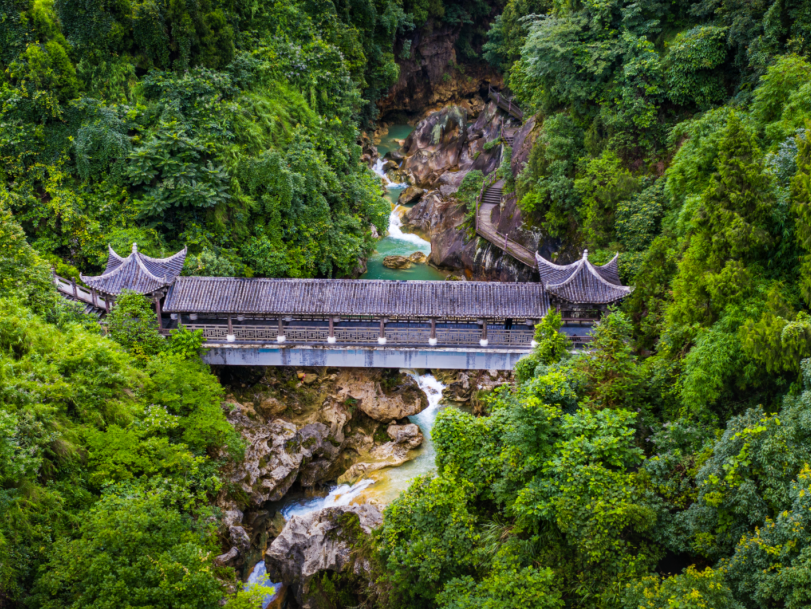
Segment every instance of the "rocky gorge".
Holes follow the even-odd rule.
[[[499,169],[518,175],[526,163],[537,133],[534,118],[522,125],[499,110],[493,102],[484,103],[478,93],[465,104],[451,104],[429,114],[418,123],[399,149],[387,152],[384,158],[390,180],[404,182],[410,185],[400,194],[399,205],[413,205],[403,216],[403,227],[426,237],[431,242],[430,264],[469,280],[512,281],[531,281],[537,279],[535,271],[474,234],[475,219],[469,201],[463,201],[458,192],[466,176],[475,170],[487,175]],[[550,255],[559,244],[543,235],[541,230],[528,224],[521,212],[514,192],[505,192],[501,205],[493,213],[492,220],[498,231],[530,250]],[[512,141],[508,162],[504,160],[506,141]]]
[[[414,419],[429,406],[429,399],[413,373],[395,370],[258,368],[235,371],[227,369],[218,371],[229,392],[222,408],[247,445],[244,461],[225,470],[226,483],[217,504],[223,513],[221,539],[225,550],[216,563],[236,568],[246,576],[259,561],[272,581],[284,582],[284,590],[298,607],[316,608],[324,573],[344,573],[353,578],[367,577],[363,563],[350,556],[350,549],[381,522],[381,506],[375,496],[365,497],[361,491],[385,468],[396,468],[416,457],[426,438]],[[478,411],[480,395],[513,380],[511,373],[491,371],[434,371],[441,394],[434,398],[450,405]],[[305,510],[285,508],[297,505],[298,500],[315,507]]]

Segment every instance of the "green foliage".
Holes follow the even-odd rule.
[[[582,200],[584,209],[584,218],[583,225],[588,241],[598,247],[608,245],[614,238],[614,225],[615,211],[620,201],[629,199],[638,189],[638,181],[623,167],[620,159],[612,152],[608,152],[590,161],[586,167],[582,177],[575,180],[573,185],[575,190]]]
[[[111,338],[136,357],[145,360],[166,349],[166,342],[163,336],[159,333],[156,314],[146,297],[138,293],[125,290],[117,298],[110,314],[107,318],[107,325]]]
[[[668,54],[666,67],[668,95],[673,102],[682,105],[694,104],[700,108],[704,109],[725,99],[726,95],[723,71],[720,69],[726,59],[727,51],[726,44],[727,28],[710,26],[700,26],[679,34],[673,42]]]
[[[689,247],[679,265],[679,272],[673,283],[674,301],[670,314],[673,323],[688,327],[694,323],[712,323],[726,304],[744,295],[750,288],[752,276],[746,265],[757,259],[772,239],[768,231],[770,219],[769,181],[760,164],[760,152],[751,133],[741,119],[733,113],[722,133],[715,173],[692,211],[687,205],[682,212],[689,242]]]
[[[630,587],[625,598],[626,605],[640,609],[720,609],[741,609],[742,605],[735,600],[725,581],[724,571],[706,568],[701,572],[691,565],[683,573],[665,578],[657,577],[646,578]]]
[[[52,557],[33,595],[43,607],[69,606],[75,608],[130,603],[134,597],[151,606],[172,607],[178,603],[191,608],[205,608],[216,604],[222,596],[222,587],[210,568],[210,553],[215,547],[212,527],[204,521],[205,513],[196,514],[195,521],[179,512],[175,506],[176,496],[168,489],[131,486],[112,487],[91,510],[79,528],[76,539],[58,541],[53,549]]]
[[[182,359],[193,359],[198,357],[203,354],[204,350],[203,345],[205,341],[202,330],[190,330],[185,326],[180,324],[177,329],[171,331],[167,348],[168,352],[178,356]]]

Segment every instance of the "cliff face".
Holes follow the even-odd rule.
[[[398,40],[395,51],[400,69],[399,79],[386,96],[377,103],[381,116],[398,111],[414,114],[421,113],[430,108],[459,102],[487,89],[488,84],[501,88],[503,79],[492,67],[485,63],[458,65],[455,47],[460,32],[458,27],[437,24],[430,20],[404,40]],[[403,59],[404,46],[409,51]]]

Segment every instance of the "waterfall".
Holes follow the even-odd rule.
[[[339,485],[334,489],[325,497],[302,500],[288,505],[281,510],[282,514],[287,521],[293,516],[302,516],[326,508],[350,505],[353,501],[361,495],[362,491],[373,484],[375,480],[367,479],[363,479],[351,485],[347,484]]]
[[[282,583],[269,583],[264,560],[260,560],[255,566],[248,578],[247,582],[245,584],[245,589],[248,589],[251,585],[256,584],[263,586],[274,587],[273,593],[264,595],[262,601],[262,609],[266,609],[270,602],[274,600],[279,593],[282,587]]]
[[[383,167],[387,161],[380,157],[375,162],[372,168],[375,173],[382,178],[383,178],[388,189],[404,189],[408,187],[408,183],[397,183],[390,180],[384,171]]]
[[[428,255],[431,250],[431,243],[415,234],[402,232],[402,221],[397,210],[402,210],[402,206],[395,205],[390,215],[389,222],[388,236],[393,239],[408,242],[418,246],[418,251],[422,251]]]

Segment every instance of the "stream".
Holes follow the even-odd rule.
[[[416,415],[409,417],[410,421],[418,425],[424,436],[423,444],[412,451],[413,459],[399,466],[387,468],[373,472],[369,476],[354,483],[337,485],[325,497],[305,498],[286,497],[282,501],[279,510],[286,521],[295,516],[302,516],[326,508],[373,501],[382,507],[397,498],[401,492],[407,489],[413,479],[418,476],[435,471],[435,450],[431,436],[431,432],[438,413],[442,408],[441,401],[445,386],[431,374],[418,375],[415,371],[403,371],[412,375],[428,398],[428,407]],[[264,560],[260,560],[254,567],[245,586],[257,583],[276,587],[275,594],[266,596],[263,600],[262,609],[266,608],[278,595],[282,587],[281,583],[268,582]]]
[[[393,255],[408,256],[418,251],[427,254],[431,253],[431,246],[429,242],[418,235],[402,232],[402,217],[408,210],[410,206],[403,206],[396,204],[400,194],[409,184],[391,182],[383,171],[384,155],[391,150],[399,148],[399,140],[405,139],[414,129],[408,125],[392,125],[386,135],[382,136],[377,148],[380,155],[373,168],[374,172],[385,181],[387,189],[387,198],[391,205],[388,234],[378,242],[376,252],[367,260],[367,272],[360,278],[367,279],[411,280],[444,280],[445,276],[442,272],[426,264],[417,264],[408,269],[390,269],[383,266],[384,257]]]

